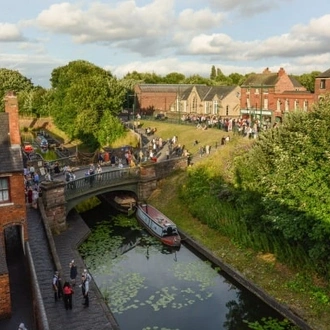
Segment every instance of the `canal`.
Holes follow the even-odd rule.
[[[135,218],[128,218],[122,215],[115,215],[109,207],[102,204],[91,210],[80,215],[92,230],[92,233],[86,242],[81,246],[80,251],[89,270],[122,330],[198,330],[202,329],[215,330],[225,329],[230,330],[241,330],[250,329],[247,322],[259,321],[263,318],[283,319],[283,317],[237,283],[223,272],[204,259],[184,243],[179,250],[172,250],[165,247],[139,227]]]

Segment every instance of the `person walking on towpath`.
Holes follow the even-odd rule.
[[[65,282],[63,288],[64,300],[65,308],[66,310],[70,309],[71,311],[72,307],[72,296],[74,292],[69,282]]]
[[[83,272],[82,277],[82,287],[81,285],[82,290],[82,294],[84,298],[84,303],[82,304],[86,307],[89,307],[89,281],[88,281],[86,276]]]
[[[76,283],[77,271],[77,265],[76,267],[75,262],[73,259],[69,265],[70,267],[70,279],[72,287],[74,287]]]
[[[59,272],[57,270],[53,276],[53,280],[52,285],[53,285],[54,297],[55,301],[56,301],[61,298],[62,294],[61,280],[59,276]]]

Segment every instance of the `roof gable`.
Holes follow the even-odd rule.
[[[318,75],[316,78],[330,78],[330,69],[329,69],[324,72]]]
[[[267,73],[263,74],[253,74],[248,77],[244,82],[242,85],[242,87],[255,86],[262,86],[260,85],[269,86],[275,86],[279,79],[278,74],[276,73]]]
[[[9,115],[4,112],[0,114],[0,173],[16,172],[23,171],[23,164],[22,151],[19,145],[12,146],[10,143],[9,130]]]
[[[227,96],[238,87],[236,86],[196,86],[196,89],[202,101],[211,101],[217,96],[221,99],[225,98]]]
[[[164,93],[181,93],[185,91],[187,89],[193,86],[194,85],[188,84],[139,84],[139,89],[140,87],[141,92],[152,92],[157,93],[155,92]]]

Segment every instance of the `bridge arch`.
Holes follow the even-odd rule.
[[[61,232],[67,230],[66,217],[69,211],[81,202],[91,197],[114,191],[126,191],[133,192],[137,197],[138,201],[145,201],[157,187],[157,180],[162,179],[170,174],[177,169],[183,169],[187,167],[187,161],[184,157],[156,163],[147,164],[140,167],[116,169],[104,171],[100,174],[96,174],[71,181],[68,183],[62,180],[44,181],[41,183],[42,197],[39,204],[42,215],[49,225],[53,232]]]

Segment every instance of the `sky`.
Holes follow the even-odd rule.
[[[260,73],[267,67],[273,72],[277,72],[282,66],[288,74],[299,75],[316,71],[324,72],[330,68],[330,0],[324,0],[181,0],[110,0],[106,1],[82,0],[64,2],[49,0],[12,0],[1,5],[0,16],[0,67],[18,71],[37,85],[47,88],[51,87],[50,81],[52,70],[76,60],[85,60],[109,71],[119,79],[129,72],[148,72],[163,76],[173,72],[181,73],[188,77],[195,74],[209,78],[213,65],[227,75],[234,73],[244,74],[253,72]]]

